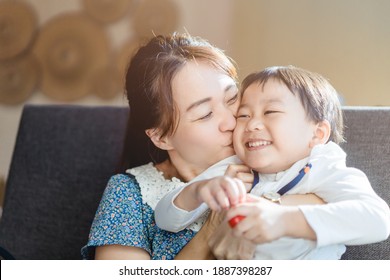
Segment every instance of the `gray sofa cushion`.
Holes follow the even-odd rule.
[[[344,107],[344,119],[347,127],[345,131],[346,141],[342,146],[347,153],[347,165],[355,167],[360,169],[366,173],[375,191],[389,204],[390,200],[390,107]],[[349,246],[346,253],[341,257],[344,259],[390,259],[390,238],[386,241],[374,244],[359,246]]]
[[[110,176],[114,174],[121,155],[128,112],[127,108],[109,107],[54,106],[31,106],[26,106],[23,112],[6,187],[6,193],[3,217],[0,222],[0,245],[9,251],[18,259],[80,259],[80,249],[87,241],[90,226],[103,191]],[[390,199],[389,155],[390,143],[390,108],[360,108],[352,107],[344,109],[347,128],[346,133],[347,143],[342,145],[348,154],[347,160],[349,165],[362,169],[368,176],[378,194],[389,203]],[[389,240],[375,244],[348,247],[343,259],[390,259],[390,244]]]
[[[122,146],[128,114],[128,108],[65,106],[26,106],[23,112],[6,187],[6,195],[3,216],[0,222],[0,245],[9,251],[17,259],[80,259],[80,249],[87,241],[90,226],[103,191],[110,176],[114,174],[122,152]]]

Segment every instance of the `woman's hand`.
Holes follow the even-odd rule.
[[[229,210],[227,214],[227,221],[237,216],[244,216],[245,218],[238,223],[232,230],[233,235],[238,238],[243,238],[258,244],[269,242],[284,236],[286,231],[283,217],[286,207],[282,207],[263,198],[253,196],[248,194],[246,202],[242,203],[236,207]]]
[[[316,236],[314,232],[308,224],[302,213],[296,205],[313,204],[324,204],[323,200],[313,194],[293,195],[286,195],[282,196],[282,206],[273,203],[265,199],[248,194],[247,197],[247,202],[229,210],[225,219],[210,238],[209,243],[211,250],[217,259],[252,259],[256,245],[262,243],[271,241],[286,235],[293,237],[315,240]],[[242,221],[236,225],[234,229],[230,227],[228,222],[231,218],[245,214],[246,222]]]
[[[217,212],[211,211],[207,219],[204,224],[200,230],[195,236],[179,253],[175,258],[177,260],[187,260],[192,259],[199,260],[212,259],[216,259],[213,253],[208,245],[208,240],[210,240],[217,228],[222,224],[225,217],[226,212],[222,211],[223,212]]]
[[[256,248],[256,244],[243,238],[238,238],[233,235],[232,230],[229,226],[227,220],[224,220],[220,225],[214,232],[209,240],[208,244],[215,257],[218,259],[242,259],[240,260],[248,259],[252,259]]]
[[[227,213],[226,218],[229,220],[238,215],[245,216],[232,230],[234,237],[243,238],[257,244],[260,244],[273,241],[279,238],[283,237],[306,238],[304,239],[316,240],[316,234],[307,222],[302,212],[295,206],[283,206],[273,203],[266,199],[248,194],[246,202],[241,204],[236,207],[230,209]]]

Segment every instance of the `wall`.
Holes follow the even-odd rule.
[[[272,65],[286,65],[291,64],[312,70],[320,73],[326,76],[343,97],[347,105],[390,105],[390,85],[389,80],[390,58],[390,18],[388,14],[390,7],[390,1],[382,0],[374,1],[332,0],[323,1],[303,0],[286,1],[280,0],[242,0],[234,2],[233,33],[233,56],[240,67],[240,74],[242,78],[250,72]]]

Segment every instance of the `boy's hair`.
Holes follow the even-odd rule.
[[[326,120],[331,124],[331,133],[328,141],[332,141],[336,143],[340,143],[344,141],[343,134],[343,119],[341,107],[337,92],[329,82],[321,75],[310,71],[293,66],[275,66],[273,67],[269,67],[259,72],[252,73],[245,78],[242,83],[241,90],[242,95],[248,86],[256,82],[263,86],[269,79],[273,79],[286,85],[291,92],[295,95],[297,94],[304,108],[309,119],[315,122]]]

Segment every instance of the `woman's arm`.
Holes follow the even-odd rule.
[[[144,250],[140,248],[120,245],[107,245],[103,246],[100,246],[96,247],[95,252],[95,260],[150,260],[150,255]]]
[[[138,223],[134,224],[134,222],[143,219],[142,198],[140,191],[135,179],[131,176],[119,174],[111,177],[104,192],[91,227],[88,244],[89,249],[95,247],[95,259],[150,259],[150,254],[146,251],[149,246],[147,242],[147,238],[139,238],[146,234],[142,223]],[[127,231],[129,225],[133,226],[131,232]],[[105,244],[112,243],[109,245]]]
[[[195,236],[179,253],[174,259],[185,260],[194,259],[198,260],[215,259],[207,243],[207,242],[214,231],[224,218],[224,213],[219,213],[211,212],[208,218],[202,228]],[[107,245],[96,247],[95,256],[96,261],[97,260],[150,260],[150,256],[144,249],[120,245]]]
[[[318,205],[325,204],[324,200],[316,195],[312,193],[308,193],[310,194],[288,194],[281,196],[281,205],[286,206],[290,206],[309,205]]]
[[[175,259],[184,260],[194,259],[198,260],[215,259],[215,258],[208,245],[207,242],[214,231],[224,218],[224,213],[211,212],[204,225],[191,241],[179,252]],[[95,260],[150,260],[150,255],[145,250],[141,248],[119,245],[107,245],[96,247],[95,254]]]

